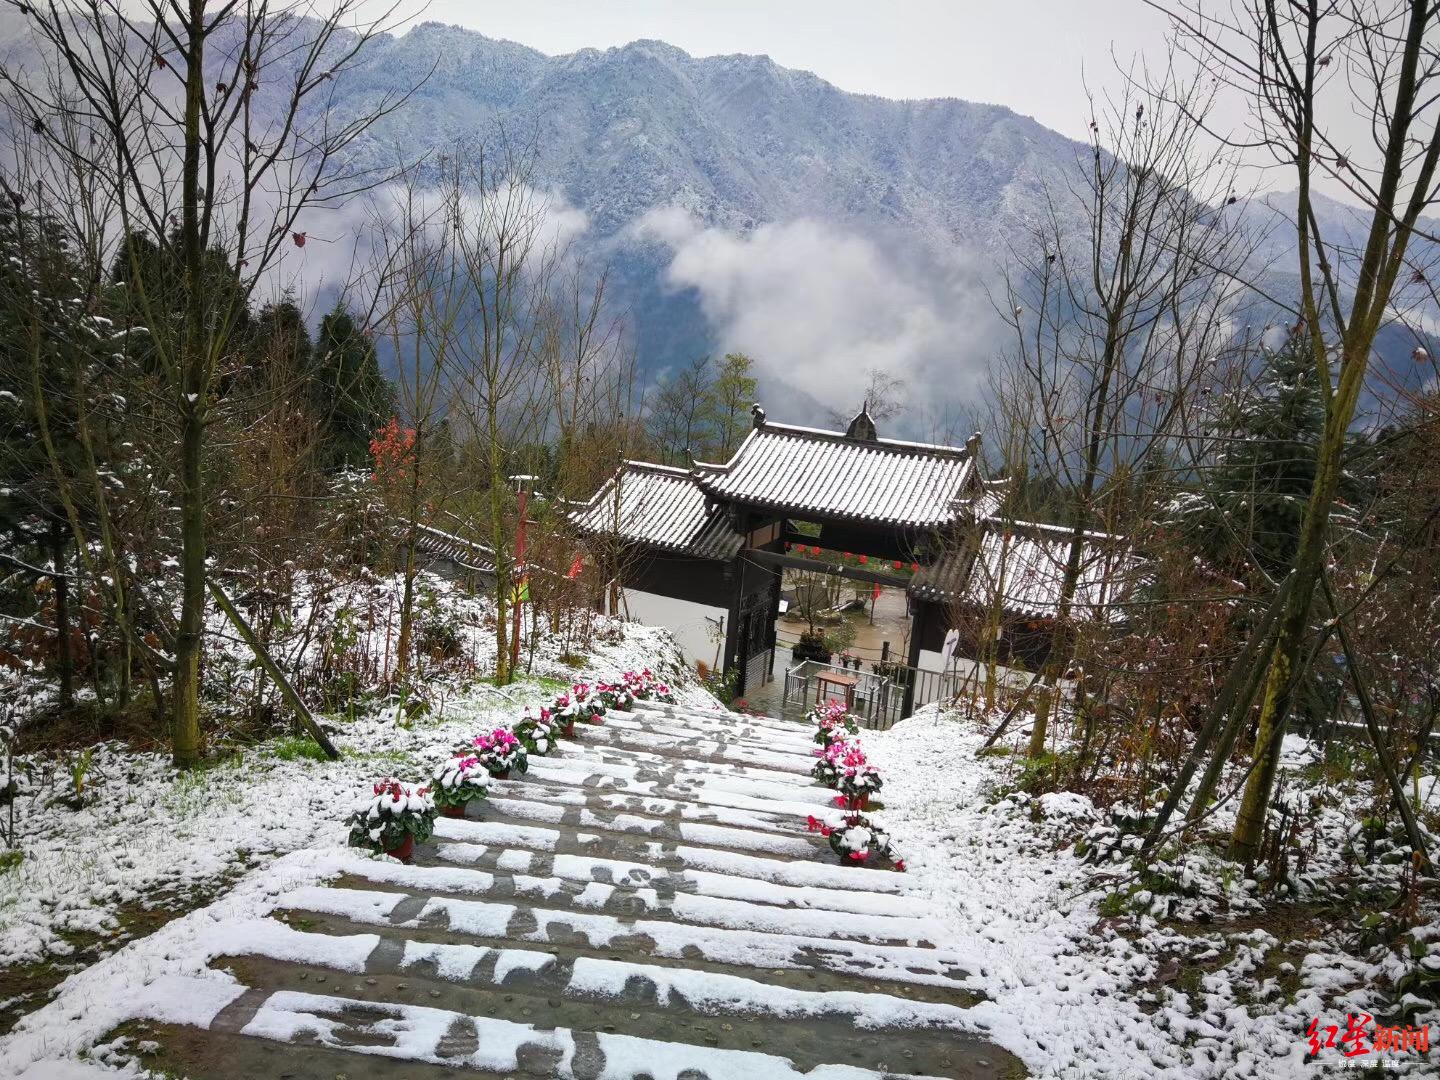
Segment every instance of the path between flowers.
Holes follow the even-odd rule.
[[[975,1034],[973,982],[899,872],[840,865],[824,841],[806,830],[807,816],[838,822],[830,791],[813,784],[811,729],[777,720],[641,702],[629,713],[613,712],[516,779],[497,781],[469,819],[441,819],[411,866],[332,851],[294,854],[280,861],[261,902],[217,903],[199,935],[209,968],[168,970],[139,991],[127,1014],[149,1017],[131,1036],[160,1042],[165,1066],[192,1077],[423,1078],[459,1075],[697,1080],[903,1076],[999,1078],[1025,1075],[1017,1059]]]

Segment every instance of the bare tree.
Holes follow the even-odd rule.
[[[1306,640],[1313,598],[1323,576],[1342,458],[1378,332],[1390,319],[1405,290],[1424,290],[1424,274],[1407,267],[1407,252],[1440,193],[1440,9],[1430,0],[1341,4],[1247,0],[1219,21],[1194,4],[1158,5],[1171,14],[1180,43],[1250,104],[1252,123],[1245,145],[1293,173],[1298,187],[1294,234],[1299,283],[1295,333],[1305,340],[1325,398],[1324,428],[1315,453],[1315,473],[1273,645],[1264,653],[1265,674],[1253,763],[1232,836],[1232,854],[1249,863],[1258,854]],[[1317,209],[1317,184],[1336,183],[1366,207],[1360,243],[1326,232]],[[1342,133],[1354,114],[1369,119],[1371,148],[1356,149]]]
[[[172,738],[176,764],[189,765],[200,756],[199,667],[206,594],[206,483],[203,464],[216,375],[256,286],[307,238],[297,225],[303,211],[335,206],[375,181],[347,161],[346,150],[375,122],[398,106],[404,95],[385,98],[358,117],[339,119],[337,84],[381,26],[373,22],[357,26],[358,1],[324,5],[229,0],[225,3],[87,0],[72,4],[11,4],[24,15],[41,54],[43,75],[15,66],[0,70],[17,122],[48,138],[59,157],[87,150],[88,182],[104,196],[134,310],[149,330],[153,359],[163,373],[179,452],[176,493],[182,540],[179,618],[173,633]]]
[[[1191,117],[1209,108],[1201,82],[1167,75],[1158,94],[1129,87],[1097,111],[1091,124],[1092,142],[1078,175],[1065,191],[1049,193],[1047,216],[1025,245],[1014,248],[1001,313],[1014,330],[1016,348],[999,374],[998,393],[1028,461],[1027,487],[1048,501],[1047,515],[1070,532],[1058,559],[1060,589],[1051,628],[1053,641],[1030,743],[1032,757],[1044,753],[1053,692],[1077,630],[1076,593],[1088,558],[1111,560],[1114,552],[1095,551],[1089,530],[1123,533],[1149,501],[1135,492],[1178,434],[1187,429],[1206,367],[1227,334],[1234,276],[1247,255],[1244,232],[1224,207],[1232,176],[1212,165]]]

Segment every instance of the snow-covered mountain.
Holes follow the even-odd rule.
[[[968,246],[993,247],[1027,219],[1044,177],[1073,162],[1077,144],[1003,107],[956,100],[896,101],[844,92],[812,74],[780,67],[767,57],[743,55],[697,58],[657,40],[554,57],[457,27],[428,23],[378,44],[363,75],[351,80],[352,94],[404,89],[430,74],[406,108],[377,132],[376,139],[416,151],[492,135],[498,122],[520,138],[533,133],[543,176],[589,214],[600,231],[616,231],[656,206],[680,206],[707,223],[737,229],[813,215],[832,221],[897,224]]]
[[[704,353],[740,349],[758,358],[767,398],[820,417],[821,409],[858,405],[868,367],[888,367],[956,402],[972,395],[1000,344],[1001,327],[988,297],[1005,244],[1024,237],[1037,215],[1045,182],[1060,178],[1086,148],[1006,108],[953,99],[896,101],[844,92],[812,74],[783,68],[764,56],[695,57],[657,40],[554,57],[461,28],[428,23],[374,45],[361,69],[346,76],[344,93],[359,107],[424,81],[405,106],[373,131],[367,151],[387,161],[495,139],[497,132],[534,146],[537,181],[587,217],[582,242],[611,265],[612,299],[627,312],[643,370],[654,372]]]

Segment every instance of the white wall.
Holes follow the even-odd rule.
[[[715,667],[717,654],[723,653],[726,609],[628,588],[623,590],[629,618],[648,625],[665,627],[673,633],[686,660],[692,664],[698,660]],[[714,636],[717,624],[721,635],[718,642]]]

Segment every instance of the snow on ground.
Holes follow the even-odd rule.
[[[1173,874],[1206,883],[1199,899],[1138,890],[1122,852],[1093,864],[1075,854],[1076,840],[1102,836],[1113,820],[1080,794],[994,795],[1008,771],[1003,759],[974,757],[983,739],[972,724],[931,708],[885,732],[863,733],[864,750],[885,776],[880,822],[906,860],[905,897],[836,905],[861,922],[893,903],[941,928],[935,940],[988,998],[969,1011],[974,1027],[1020,1057],[1038,1077],[1310,1077],[1305,1032],[1313,1017],[1343,1026],[1346,1012],[1376,1012],[1382,968],[1352,955],[1351,911],[1333,914],[1330,929],[1307,925],[1296,941],[1283,941],[1246,918],[1263,910],[1255,884],[1224,875],[1219,858],[1197,847],[1170,860]],[[226,932],[268,912],[282,892],[318,884],[355,863],[344,849],[344,815],[369,779],[390,773],[417,780],[459,740],[551,697],[556,686],[533,681],[509,688],[451,686],[435,714],[400,727],[389,708],[338,725],[339,763],[283,758],[272,744],[201,772],[178,775],[164,758],[106,745],[96,750],[94,795],[80,811],[20,802],[25,862],[0,878],[0,967],[64,957],[75,933],[113,934],[122,908],[169,897],[188,902],[251,870],[215,904],[169,923],[145,943],[71,976],[63,988],[66,1023],[18,1032],[26,1060],[72,1053],[113,1027],[126,1005],[112,999],[117,977],[139,985],[163,971],[177,978],[175,1010],[223,1006],[189,997],[209,958],[227,951]],[[726,750],[700,739],[715,757],[690,766],[699,793],[759,848],[772,842],[767,813],[805,811],[828,792],[747,776],[770,752]],[[621,716],[568,758],[535,761],[535,776],[558,783],[604,775],[615,793],[652,796],[654,813],[674,808],[637,778],[637,766],[672,739],[663,723],[647,736]],[[596,645],[583,672],[562,665],[553,646],[536,648],[536,673],[565,679],[651,665],[674,653],[666,633],[630,624],[612,645]],[[682,846],[676,850],[717,920],[758,886],[730,878],[738,855]],[[543,810],[530,810],[533,826],[440,822],[442,855],[462,866],[478,841],[504,844],[508,828],[521,846],[544,851],[550,823]],[[1318,811],[1314,857],[1295,877],[1319,897],[1357,817],[1356,807],[1340,803]],[[823,891],[833,867],[796,861],[774,888]],[[592,860],[565,855],[537,888],[554,890],[560,878],[588,879]],[[1304,740],[1291,736],[1284,746],[1287,769],[1301,769],[1310,759]],[[727,826],[681,817],[695,837]],[[447,901],[454,912],[482,913],[483,903]],[[1127,889],[1123,914],[1101,903]],[[696,705],[714,702],[694,688],[680,692]],[[522,817],[525,783],[516,782],[514,811]],[[643,820],[615,820],[644,836]],[[608,759],[623,744],[625,762]],[[1220,909],[1203,897],[1224,896]]]
[[[535,675],[550,681],[526,681],[501,689],[479,683],[463,691],[453,686],[431,715],[397,725],[394,707],[377,707],[353,720],[333,720],[334,740],[343,755],[336,763],[294,756],[301,739],[251,748],[190,774],[176,771],[165,755],[134,752],[116,743],[101,744],[94,751],[84,805],[72,810],[54,800],[64,787],[31,799],[24,785],[16,806],[23,863],[0,875],[0,969],[67,957],[77,941],[116,935],[123,909],[159,905],[191,907],[246,870],[281,854],[303,848],[345,843],[344,816],[370,782],[387,774],[422,782],[453,745],[487,726],[513,723],[525,705],[547,704],[562,682],[662,664],[678,656],[665,631],[626,623],[611,644],[597,640],[582,671],[560,663],[555,647],[544,642],[536,651]],[[705,692],[677,687],[677,693],[713,705]]]
[[[1262,929],[1222,931],[1203,913],[1204,924],[1180,929],[1146,914],[1102,919],[1099,907],[1106,894],[1129,882],[1128,862],[1094,868],[1077,857],[1073,846],[1102,816],[1088,798],[1070,793],[994,798],[1004,773],[1002,759],[974,757],[984,738],[969,723],[930,708],[884,732],[861,733],[866,754],[885,776],[883,822],[906,861],[912,883],[932,900],[930,915],[948,925],[943,943],[964,957],[989,1000],[975,1008],[987,1033],[1042,1077],[1313,1077],[1322,1063],[1306,1063],[1309,1022],[1345,1025],[1346,1011],[1377,1013],[1377,968],[1351,956],[1353,937],[1343,912],[1333,916],[1334,932],[1282,954],[1279,940]],[[1230,884],[1231,911],[1259,910],[1250,881]],[[1413,1054],[1385,1055],[1387,1064],[1403,1062],[1417,1074],[1430,1067]],[[1293,737],[1285,747],[1292,765],[1305,756]],[[1332,870],[1319,854],[1309,873],[1318,878]],[[1197,979],[1176,980],[1184,966],[1196,967]],[[1440,1014],[1418,1017],[1436,1029]],[[1331,1048],[1329,1067],[1345,1060]],[[1347,815],[1334,812],[1341,835]],[[1194,855],[1192,872],[1200,873],[1201,857]]]

